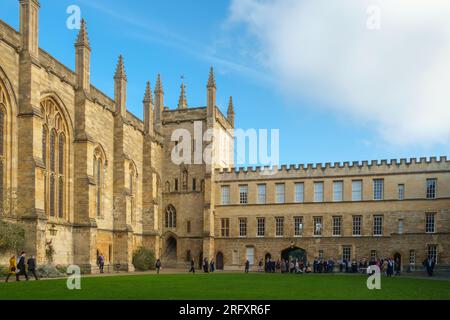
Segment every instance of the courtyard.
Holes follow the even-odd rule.
[[[81,277],[81,290],[67,290],[66,279],[14,282],[0,283],[0,300],[135,300],[446,300],[450,299],[450,283],[449,279],[443,279],[403,276],[388,278],[382,275],[381,282],[381,290],[368,290],[366,284],[367,276],[359,274],[319,274],[297,275],[293,274],[237,273],[192,274],[184,273],[174,273],[170,274],[141,274],[133,275],[127,274],[103,276],[91,276]]]

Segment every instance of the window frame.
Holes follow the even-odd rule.
[[[338,180],[340,181],[333,181],[333,202],[343,202],[344,200],[344,181],[342,180]],[[335,187],[339,186],[340,184],[340,191],[335,189],[337,188]],[[336,195],[340,195],[340,197],[336,197]]]
[[[314,202],[317,203],[323,203],[324,201],[324,182],[322,181],[316,181],[318,182],[314,182]],[[319,192],[317,188],[319,186],[321,186],[321,191]],[[320,194],[321,195],[320,199],[318,199],[318,195]]]
[[[384,216],[382,215],[374,215],[373,218],[373,236],[378,237],[382,237],[383,235],[384,230],[383,226],[384,222]]]

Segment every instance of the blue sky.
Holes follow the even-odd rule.
[[[215,67],[218,90],[218,104],[225,114],[229,95],[233,96],[236,114],[236,128],[251,128],[280,129],[280,160],[282,164],[346,161],[449,155],[449,113],[441,105],[446,94],[433,91],[410,97],[416,86],[438,89],[443,86],[450,69],[430,53],[445,55],[450,41],[447,32],[439,34],[441,39],[423,41],[433,27],[448,31],[448,24],[438,25],[440,14],[449,14],[448,6],[419,18],[415,11],[407,12],[406,19],[395,10],[386,7],[384,28],[375,33],[343,24],[341,19],[365,26],[367,12],[361,1],[342,0],[346,5],[334,8],[323,1],[195,0],[139,1],[97,0],[41,0],[40,21],[40,46],[73,70],[75,61],[73,44],[78,31],[66,28],[67,7],[74,4],[81,8],[82,17],[86,19],[92,51],[91,62],[91,83],[113,97],[113,76],[118,55],[123,53],[128,80],[128,109],[138,116],[142,117],[142,100],[147,79],[154,85],[157,73],[161,73],[166,95],[166,105],[174,109],[178,101],[182,74],[187,86],[187,97],[189,106],[204,106],[206,99],[206,83],[210,65]],[[18,30],[19,2],[15,0],[2,0],[0,18]],[[409,53],[417,46],[424,48],[415,55],[401,56],[401,48],[394,54],[384,55],[400,39],[409,39],[404,44]],[[428,100],[416,105],[408,112],[409,102]],[[425,108],[434,118],[421,115]],[[377,65],[378,60],[387,61],[385,65]],[[441,64],[428,65],[428,60]],[[373,41],[366,43],[367,37],[373,37]],[[378,3],[383,10],[384,0]],[[400,9],[404,0],[398,0]],[[431,95],[437,101],[428,101]],[[426,24],[432,20],[434,25]]]

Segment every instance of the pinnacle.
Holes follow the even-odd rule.
[[[123,57],[124,56],[120,55],[119,58],[116,68],[116,70],[114,78],[122,78],[126,80],[126,76]]]
[[[163,87],[160,74],[158,74],[156,83],[155,88],[155,93],[163,93]]]
[[[228,114],[234,114],[234,109],[233,100],[232,96],[230,96],[228,108]]]
[[[210,88],[214,88],[216,87],[216,83],[214,74],[214,70],[212,66],[210,69],[210,70],[208,82],[207,87]]]
[[[185,86],[184,81],[181,86],[181,90],[179,99],[178,108],[181,109],[186,109],[188,106],[186,97],[185,92]]]
[[[146,85],[145,95],[144,96],[144,100],[142,101],[149,103],[147,102],[152,102],[152,95],[151,88],[149,80]]]
[[[86,25],[86,23],[84,19],[81,20],[80,30],[77,37],[76,45],[85,45],[88,47],[90,46],[89,41]]]

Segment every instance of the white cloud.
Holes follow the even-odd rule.
[[[403,146],[439,144],[449,145],[450,135],[450,1],[432,0],[308,0],[232,0],[229,21],[233,23],[243,23],[251,36],[259,44],[254,52],[272,72],[282,90],[292,97],[311,96],[338,113],[373,126],[384,140],[394,145]],[[367,28],[368,8],[374,4],[381,9],[381,30],[371,30]]]

